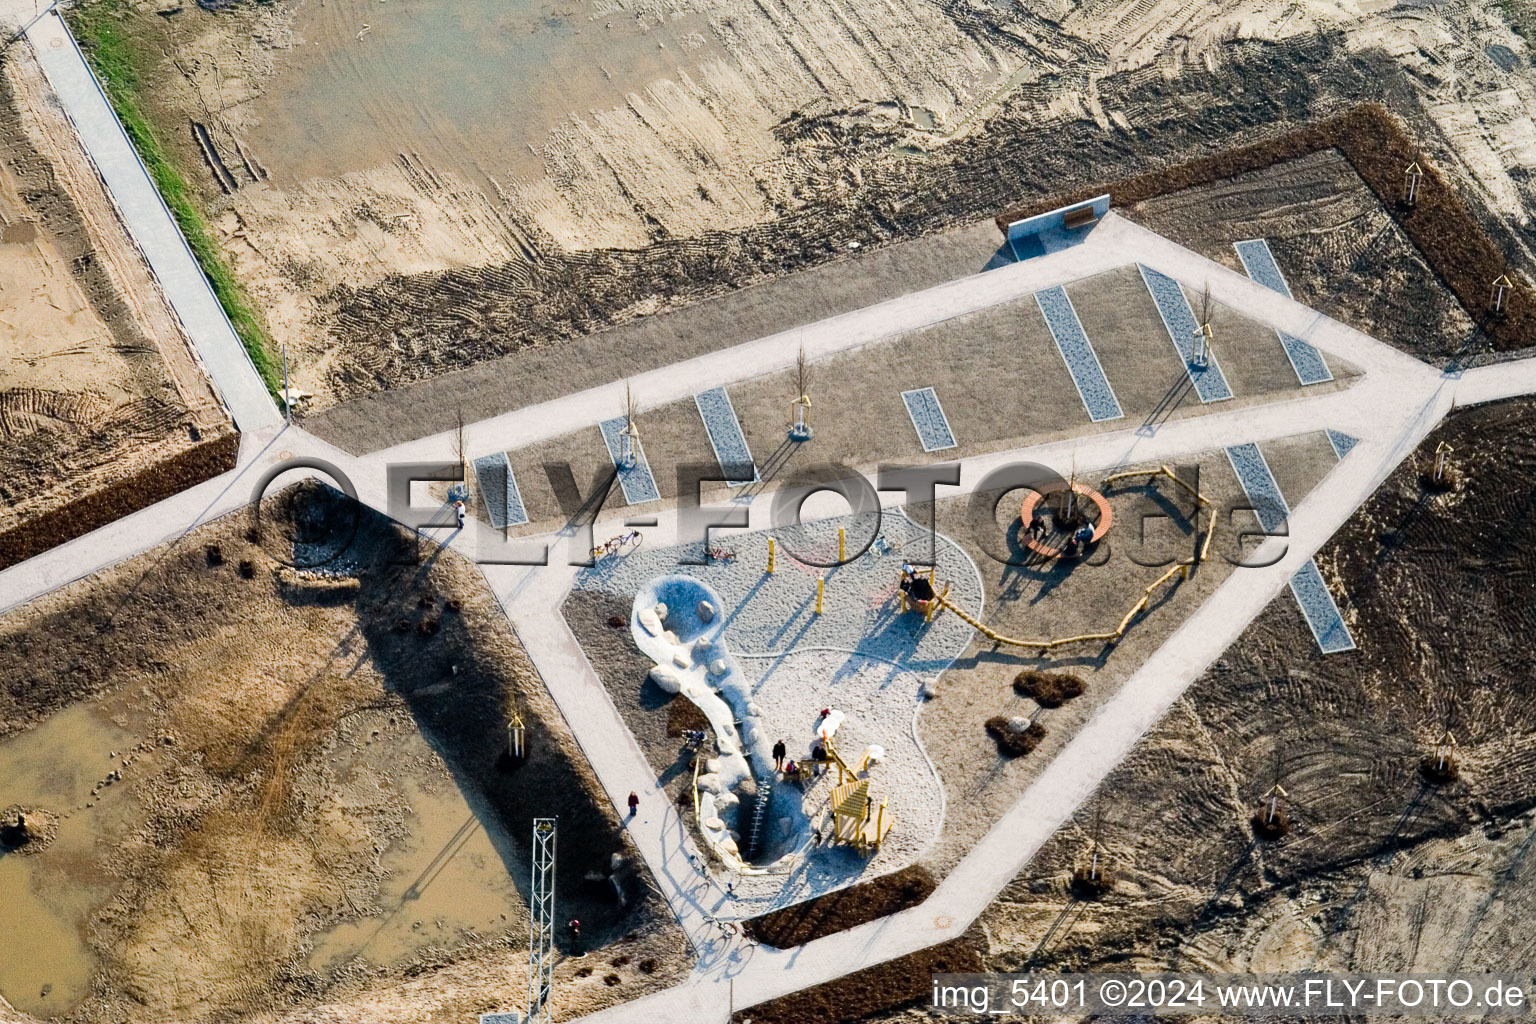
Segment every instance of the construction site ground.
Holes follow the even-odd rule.
[[[1533,264],[1520,212],[1534,187],[1523,170],[1536,148],[1526,45],[1499,7],[1459,4],[1323,11],[1122,2],[1002,13],[898,3],[862,32],[845,31],[832,8],[800,0],[782,12],[596,4],[544,11],[304,0],[206,9],[145,1],[111,9],[139,53],[140,92],[164,142],[202,193],[209,219],[278,342],[286,344],[314,410],[526,349],[543,348],[846,254],[972,222],[1014,204],[1214,151],[1367,100],[1381,100],[1406,120],[1428,159],[1450,170],[1519,268]],[[460,74],[420,78],[421,54],[450,53]],[[407,406],[442,410],[444,391]]]
[[[24,47],[14,47],[0,59],[0,336],[5,354],[0,361],[0,533],[114,483],[230,429],[229,422],[200,369],[187,340],[42,77],[34,58]]]
[[[983,917],[989,969],[1280,971],[1529,971],[1533,965],[1523,922],[1529,916],[1531,816],[1531,651],[1509,639],[1522,634],[1532,613],[1523,582],[1530,572],[1531,523],[1523,512],[1536,479],[1536,405],[1525,399],[1459,411],[1440,426],[1327,545],[1317,560],[1345,607],[1359,650],[1320,656],[1289,594],[1283,592],[1149,733],[1069,825],[1061,830]],[[1116,885],[1101,901],[1075,901],[1067,890],[1071,871],[1084,863],[1095,840]],[[1278,782],[1291,831],[1276,841],[1256,840],[1250,820]],[[1451,444],[1461,489],[1442,495],[1423,486],[1440,442]],[[1422,770],[1446,729],[1453,733],[1456,780],[1433,785]]]
[[[650,888],[613,811],[475,567],[452,554],[420,560],[395,526],[326,489],[304,484],[266,501],[260,543],[250,542],[251,515],[236,513],[202,527],[174,548],[154,550],[0,619],[0,762],[7,801],[57,829],[50,846],[0,855],[0,896],[10,923],[28,935],[29,953],[0,961],[0,1009],[59,1020],[353,1019],[362,1012],[415,1021],[458,1021],[526,1000],[528,837],[531,817],[557,815],[564,835],[556,875],[563,915],[583,921],[583,947],[559,929],[558,1012],[573,1016],[671,984],[690,961],[681,935]],[[322,573],[299,573],[279,563],[346,543],[348,521],[357,527],[343,558]],[[507,762],[505,721],[516,711],[526,724],[527,762]],[[607,880],[615,855],[639,870],[626,876],[628,907],[620,907]]]

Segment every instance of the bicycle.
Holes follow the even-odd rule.
[[[643,535],[637,530],[628,530],[589,550],[589,559],[595,561],[609,555],[623,554],[638,548],[643,540]]]
[[[722,919],[709,914],[704,914],[705,923],[718,929],[720,937],[729,945],[739,938],[745,938],[750,945],[754,946],[758,945],[757,940],[747,933],[739,922]]]
[[[730,562],[734,561],[736,554],[734,550],[717,547],[707,549],[707,557],[709,561]]]

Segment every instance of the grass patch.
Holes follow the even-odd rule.
[[[280,368],[272,353],[264,325],[221,252],[185,178],[159,140],[140,102],[142,54],[120,22],[129,9],[121,0],[100,0],[68,11],[66,17],[103,90],[180,229],[247,353],[273,396],[279,398]]]

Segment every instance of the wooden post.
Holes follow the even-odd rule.
[[[823,609],[824,577],[818,576],[817,581],[815,607],[815,614],[818,615],[822,614]]]
[[[508,741],[508,752],[511,757],[521,760],[524,756],[525,725],[519,715],[514,714],[509,722],[507,731]]]
[[[1273,825],[1278,807],[1278,800],[1287,795],[1281,785],[1277,782],[1266,795],[1269,800],[1269,807],[1266,819],[1266,824]]]
[[[768,548],[767,573],[772,575],[775,571],[775,540],[771,536],[768,540]]]
[[[1440,738],[1436,741],[1437,755],[1437,771],[1444,773],[1450,756],[1450,751],[1458,744],[1455,738],[1449,730],[1445,730]]]
[[[1507,291],[1511,286],[1511,282],[1506,274],[1501,274],[1493,283],[1493,290],[1492,305],[1494,314],[1502,314]]]
[[[838,527],[838,560],[841,564],[846,561],[846,540],[844,527]]]

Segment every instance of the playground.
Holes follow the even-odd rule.
[[[659,774],[687,780],[681,803],[701,827],[700,843],[719,861],[741,907],[760,914],[908,864],[937,838],[944,816],[944,789],[914,724],[926,691],[970,642],[972,629],[954,615],[928,620],[901,607],[902,560],[925,543],[920,526],[898,514],[823,520],[797,529],[801,557],[836,561],[839,532],[869,547],[845,564],[823,569],[795,559],[778,539],[760,531],[721,539],[708,566],[679,565],[703,553],[680,548],[647,548],[604,559],[578,575],[572,603],[607,597],[611,606],[633,605],[623,622],[644,657],[604,657],[601,673]],[[978,609],[983,589],[975,564],[952,540],[939,539],[934,577],[950,584],[949,601]],[[699,727],[707,731],[703,751],[635,720],[666,715],[672,701],[689,701],[700,707]],[[871,797],[871,841],[838,842],[836,808]],[[784,766],[800,770],[775,772],[773,747],[785,743]],[[773,572],[768,572],[769,540],[776,539]],[[592,623],[593,616],[571,616],[572,624]]]
[[[711,866],[715,882],[734,897],[733,913],[754,917],[916,863],[942,874],[964,856],[1146,657],[1225,580],[1244,549],[1241,520],[1218,522],[1217,511],[1247,500],[1227,452],[1185,456],[1177,467],[1158,464],[1079,474],[1053,490],[1021,488],[883,513],[835,516],[779,530],[716,533],[708,549],[619,544],[577,575],[565,618]],[[1282,493],[1302,498],[1339,459],[1319,432],[1265,443],[1260,450]],[[1013,681],[1030,672],[1081,683],[1066,699],[1034,698]],[[850,798],[872,840],[839,841],[839,807]],[[929,513],[938,517],[936,566],[912,565]],[[1013,752],[996,732],[1012,729],[1033,738],[1028,753]],[[780,772],[772,748],[786,745]]]

